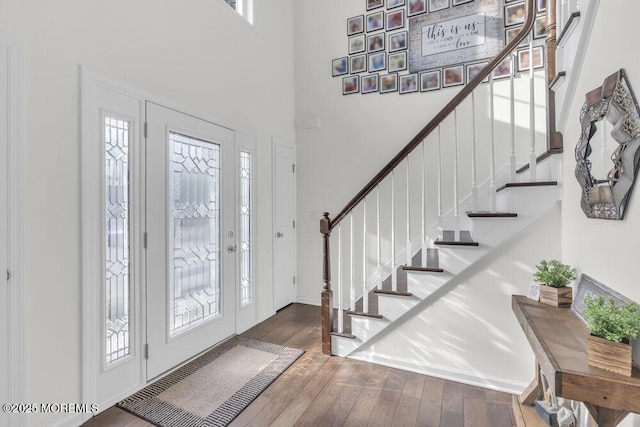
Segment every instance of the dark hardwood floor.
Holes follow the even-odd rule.
[[[243,334],[248,337],[282,345],[304,349],[306,353],[282,375],[233,421],[231,426],[357,426],[506,427],[515,425],[511,405],[511,395],[355,360],[322,355],[320,345],[320,307],[294,303]],[[123,426],[132,427],[151,426],[151,424],[113,406],[87,422],[84,426]]]

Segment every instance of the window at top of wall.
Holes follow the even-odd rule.
[[[252,6],[253,0],[223,0],[232,8],[250,24],[253,24],[253,8]]]

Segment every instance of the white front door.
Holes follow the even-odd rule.
[[[8,165],[8,107],[7,103],[8,97],[8,51],[6,47],[0,45],[0,403],[9,403],[9,360],[8,353],[9,347],[8,330],[9,320],[8,316],[9,310],[9,296],[8,287],[9,283],[8,270],[8,251],[9,247],[8,224],[8,184],[9,180]],[[0,426],[8,425],[8,415],[0,413]]]
[[[146,151],[147,289],[147,342],[148,348],[147,379],[156,377],[235,333],[235,274],[236,242],[234,218],[234,132],[230,130],[152,103],[147,102],[148,133]]]
[[[274,309],[277,310],[293,302],[296,297],[295,273],[296,269],[296,255],[295,248],[296,244],[295,227],[295,159],[293,146],[282,141],[274,140],[273,145],[274,191]]]

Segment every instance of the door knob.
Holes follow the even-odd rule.
[[[236,252],[236,245],[229,245],[227,249],[229,253],[231,253]]]
[[[277,232],[276,234],[276,238],[280,238],[284,237],[284,234],[280,232]]]

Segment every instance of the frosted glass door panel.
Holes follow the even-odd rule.
[[[170,190],[172,195],[173,205],[170,211],[170,270],[173,274],[170,278],[170,334],[175,335],[216,316],[220,314],[220,151],[219,145],[206,142],[175,133],[170,133],[171,155]]]

